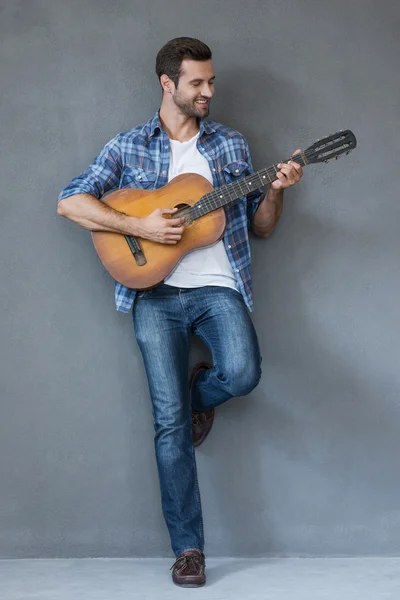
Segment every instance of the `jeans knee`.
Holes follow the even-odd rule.
[[[248,395],[258,384],[261,378],[261,365],[255,365],[251,367],[249,365],[245,365],[240,368],[232,366],[220,379],[224,379],[226,385],[233,397],[238,397]]]
[[[153,410],[153,425],[157,437],[173,437],[178,436],[186,429],[189,419],[189,411],[184,409],[182,405],[178,407],[170,407],[168,411],[167,407],[163,411],[157,410]]]

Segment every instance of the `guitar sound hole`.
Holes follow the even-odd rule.
[[[189,209],[190,207],[190,205],[182,203],[175,205],[174,209],[175,208],[178,208],[179,211],[186,209]]]
[[[190,213],[191,206],[187,204],[183,203],[180,203],[176,205],[175,204],[174,208],[178,208],[178,210],[175,214],[171,215],[173,219],[174,218],[180,218],[185,217],[186,219],[185,223],[185,227],[187,227],[192,224],[193,220]]]

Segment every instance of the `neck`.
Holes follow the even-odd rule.
[[[223,186],[206,194],[190,207],[190,219],[194,220],[202,216],[233,202],[237,199],[271,183],[276,180],[279,169],[276,164],[271,167],[255,172],[235,182],[230,183]],[[308,165],[307,155],[307,151],[294,155],[282,162],[294,161],[303,166]],[[180,213],[176,213],[175,217],[180,215]]]
[[[178,108],[174,105],[174,107],[169,107],[163,99],[160,109],[159,117],[163,129],[168,135],[170,139],[177,140],[181,142],[189,140],[199,132],[199,125],[196,117],[189,117],[181,113]]]

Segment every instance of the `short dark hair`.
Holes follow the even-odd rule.
[[[204,43],[197,39],[188,37],[180,37],[171,40],[164,45],[159,51],[156,58],[156,65],[155,69],[159,80],[164,73],[173,81],[176,87],[178,87],[179,80],[181,73],[181,67],[183,60],[187,59],[199,61],[206,61],[212,59],[212,53],[209,47]]]

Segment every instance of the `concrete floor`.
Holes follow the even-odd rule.
[[[319,558],[283,559],[221,559],[207,559],[207,584],[203,588],[183,589],[172,585],[169,569],[173,561],[169,559],[42,559],[0,560],[0,600],[121,600],[137,598],[141,600],[165,600],[195,598],[199,600],[251,600],[255,599],[296,600],[400,600],[400,558],[339,558],[323,559]]]

